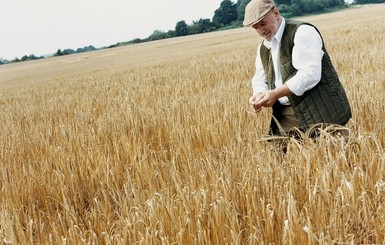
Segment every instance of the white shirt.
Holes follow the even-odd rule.
[[[315,86],[320,81],[322,68],[322,58],[324,54],[322,47],[322,40],[315,28],[309,25],[301,25],[297,30],[294,39],[294,46],[292,52],[292,65],[297,71],[296,75],[289,79],[286,83],[290,91],[297,96],[303,95],[305,91],[309,90]],[[282,22],[277,32],[271,41],[264,40],[263,45],[271,50],[272,57],[275,74],[275,83],[276,87],[280,87],[283,83],[280,71],[278,67],[280,67],[279,53],[280,45],[285,26],[285,20],[282,16]],[[256,60],[256,71],[252,81],[253,95],[259,92],[267,91],[268,90],[266,77],[264,71],[260,55],[260,49],[261,45],[259,45]],[[290,104],[288,98],[286,97],[279,98],[279,102],[286,105]]]

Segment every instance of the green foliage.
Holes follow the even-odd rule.
[[[63,51],[63,55],[73,54],[76,53],[75,50],[71,49],[66,49],[64,50]]]
[[[358,4],[362,4],[377,3],[385,3],[385,0],[355,0],[354,3]]]
[[[189,28],[189,30],[188,34],[197,34],[201,33],[210,32],[216,29],[217,28],[215,24],[216,23],[211,22],[210,19],[202,19],[202,18],[197,21],[193,21],[192,25]]]
[[[143,40],[139,38],[136,38],[132,40],[132,43],[141,43]]]
[[[290,5],[291,4],[291,0],[275,0],[276,5],[278,6],[282,4]]]
[[[136,38],[130,41],[117,43],[106,48],[109,48],[131,44],[168,38],[214,31],[219,29],[226,29],[235,28],[241,26],[244,18],[245,10],[246,5],[252,0],[237,0],[236,4],[230,0],[223,0],[221,3],[219,8],[215,10],[213,20],[207,19],[200,19],[192,22],[191,27],[183,20],[176,23],[175,30],[170,30],[166,32],[159,30],[155,30],[149,37],[144,39]],[[345,0],[274,0],[279,10],[284,17],[289,18],[305,14],[318,13],[323,12],[331,8],[345,6]],[[83,48],[79,48],[75,51],[71,49],[66,49],[64,50],[58,49],[54,56],[58,56],[91,51],[96,50],[96,48],[91,45]],[[44,57],[36,57],[33,55],[28,56],[24,56],[20,59],[17,58],[9,62],[6,60],[0,59],[0,64],[12,63],[36,59]],[[384,3],[385,0],[354,0],[354,4],[380,3]]]
[[[278,6],[278,8],[280,12],[284,17],[288,18],[292,17],[291,8],[291,6],[284,4],[282,4]]]
[[[146,39],[149,41],[151,41],[163,39],[170,38],[175,36],[175,32],[173,31],[164,32],[160,30],[156,30]]]
[[[75,51],[71,49],[66,49],[62,51],[61,49],[57,49],[59,50],[53,55],[56,56],[61,56],[75,53]]]
[[[177,22],[175,29],[175,35],[178,36],[183,36],[188,35],[189,29],[188,31],[188,26],[184,20]]]
[[[10,63],[16,63],[25,61],[34,60],[45,58],[42,56],[38,57],[33,54],[29,55],[28,57],[28,55],[24,55],[21,59],[17,58],[11,61]]]
[[[76,51],[76,53],[79,53],[93,51],[97,49],[93,46],[91,45],[87,46],[86,46],[82,48],[78,48]]]
[[[215,11],[213,19],[213,22],[218,23],[216,24],[221,25],[225,26],[229,24],[233,21],[237,20],[237,5],[235,4],[230,0],[223,0],[220,5],[220,7],[216,10]]]
[[[166,38],[167,34],[166,36],[166,33],[160,30],[156,30],[149,36],[149,40],[158,40]]]
[[[309,13],[314,12],[321,11],[325,9],[325,6],[320,2],[322,1],[314,0],[302,0],[302,11],[305,13]]]
[[[279,5],[278,7],[281,11],[282,14],[287,17],[288,16],[299,16],[304,14],[319,13],[324,12],[328,9],[337,7],[341,7],[345,6],[345,1],[343,0],[291,0],[291,4],[289,5],[285,4],[283,5]]]
[[[54,56],[60,56],[72,54],[77,53],[87,52],[97,50],[94,46],[90,45],[82,48],[78,48],[76,51],[72,49],[63,49],[65,50],[58,49]]]
[[[237,19],[238,21],[242,21],[242,23],[244,18],[245,12],[246,5],[252,0],[238,0],[236,6],[237,4]]]

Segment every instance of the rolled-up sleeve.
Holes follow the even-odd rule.
[[[253,95],[255,95],[259,92],[263,92],[268,90],[267,82],[263,67],[260,55],[260,49],[261,45],[260,44],[257,50],[256,61],[255,60],[256,71],[252,79],[252,83]]]
[[[303,95],[306,91],[311,89],[319,82],[321,78],[322,66],[322,58],[324,54],[322,48],[323,44],[322,39],[319,34],[315,28],[309,25],[301,25],[297,30],[294,40],[294,45],[292,53],[292,62],[293,66],[297,71],[296,75],[289,79],[286,83],[290,91],[296,95],[299,96]]]

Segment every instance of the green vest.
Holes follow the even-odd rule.
[[[323,44],[322,73],[320,82],[313,88],[305,93],[301,96],[292,95],[288,97],[295,114],[302,126],[303,130],[307,130],[311,125],[320,124],[332,124],[345,125],[352,116],[350,106],[345,92],[331,61],[324,44]],[[286,20],[285,29],[282,37],[280,51],[280,68],[283,84],[296,74],[297,70],[292,66],[292,52],[294,45],[294,37],[297,30],[300,25],[305,24],[313,26],[319,32],[313,25],[307,23],[291,20]],[[269,89],[275,89],[274,69],[270,50],[261,44],[260,54]],[[276,127],[273,119],[270,127]],[[273,107],[273,116],[276,112],[273,105]]]

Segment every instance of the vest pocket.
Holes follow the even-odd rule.
[[[281,69],[281,76],[285,83],[288,79],[295,75],[297,71],[293,66],[291,61],[289,60],[288,62],[281,64],[280,71]]]

